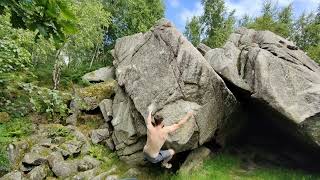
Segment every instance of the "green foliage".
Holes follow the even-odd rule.
[[[70,111],[67,104],[72,98],[71,94],[61,92],[56,90],[52,90],[47,88],[41,87],[36,86],[30,83],[26,83],[28,84],[21,84],[22,89],[27,93],[29,94],[29,99],[31,104],[34,111],[40,113],[45,113],[49,119],[54,120],[59,120],[67,117]]]
[[[30,66],[31,60],[31,55],[27,50],[23,48],[18,46],[14,41],[10,40],[0,39],[0,73],[16,71],[21,70],[29,66]]]
[[[207,45],[212,48],[221,47],[226,41],[229,37],[233,30],[233,27],[235,23],[234,10],[232,12],[228,13],[225,6],[224,0],[201,0],[204,7],[204,14],[199,17],[193,17],[191,21],[186,24],[186,30],[184,33],[191,42],[196,45],[201,41]]]
[[[37,33],[36,37],[40,37],[38,36],[41,35],[47,39],[52,36],[56,42],[61,42],[65,40],[65,34],[74,34],[76,31],[76,27],[74,21],[76,20],[74,14],[70,11],[68,1],[60,0],[52,0],[48,1],[40,0],[2,0],[0,3],[0,9],[4,10],[6,8],[10,10],[11,14],[10,22],[14,28],[19,28],[28,29],[32,31],[36,31]]]
[[[212,48],[221,47],[226,41],[233,30],[233,27],[235,22],[234,11],[227,13],[225,5],[224,0],[202,0],[202,3],[204,7],[204,13],[202,17],[201,15],[201,21],[203,25],[204,35],[204,40],[203,40],[205,44]]]
[[[290,4],[279,11],[278,12],[278,8],[277,4],[272,3],[272,1],[268,0],[264,2],[262,9],[262,15],[258,17],[252,22],[247,24],[246,26],[257,30],[268,30],[273,32],[283,37],[287,38],[292,36],[293,24],[293,17],[292,19],[293,13],[292,4]]]
[[[21,89],[20,84],[23,83],[29,82],[33,80],[33,74],[27,71],[21,71],[23,72],[0,73],[0,111],[9,113],[11,117],[22,117],[31,112],[31,106],[29,100],[28,94],[27,94]]]
[[[71,140],[75,138],[73,134],[71,133],[70,129],[69,129],[62,125],[58,124],[54,125],[51,125],[49,129],[48,127],[48,137],[54,138],[57,137],[63,137],[67,139],[65,140]]]
[[[189,41],[195,46],[198,46],[199,42],[200,44],[201,36],[201,29],[200,18],[195,16],[193,17],[189,23],[189,20],[187,21],[184,34]]]
[[[10,167],[9,166],[9,162],[6,148],[8,144],[12,143],[13,141],[17,141],[25,137],[29,136],[32,132],[32,127],[31,129],[32,124],[30,120],[26,118],[16,118],[2,124],[0,122],[0,171],[8,171]]]
[[[112,47],[115,42],[115,40],[121,37],[134,34],[140,32],[146,32],[149,28],[153,26],[156,21],[164,16],[164,5],[162,0],[116,0],[118,1],[110,0],[103,0],[106,10],[111,13],[112,17],[112,22],[111,26],[107,30],[106,38],[107,44]]]
[[[320,44],[319,44],[315,46],[312,46],[308,47],[307,52],[308,56],[318,63],[320,64]]]
[[[79,29],[77,33],[73,36],[69,37],[66,42],[65,48],[62,49],[63,53],[68,57],[70,62],[73,66],[73,67],[83,63],[89,63],[94,60],[100,57],[104,58],[103,54],[104,52],[103,44],[103,40],[105,29],[108,29],[111,22],[110,13],[104,10],[104,6],[102,4],[100,0],[92,0],[90,1],[78,1],[77,3],[73,3],[72,8],[76,15],[78,19],[77,29]]]
[[[319,43],[320,45],[320,33],[319,35],[320,29],[320,3],[317,14],[311,13],[307,15],[304,13],[298,18],[294,25],[294,31],[293,38],[297,45],[305,51],[306,51],[309,56],[314,60],[319,63],[320,63],[320,48]]]

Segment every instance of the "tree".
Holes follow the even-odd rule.
[[[231,32],[232,32],[235,21],[234,15],[235,11],[230,12],[232,13],[227,13],[224,2],[224,0],[202,0],[202,3],[204,7],[204,13],[201,17],[201,23],[203,26],[204,38],[203,42],[212,48],[219,47],[220,47],[224,44]]]
[[[246,15],[243,15],[241,19],[238,20],[237,25],[239,27],[245,27],[249,25],[251,22],[252,24],[252,20],[248,14],[244,14]]]
[[[61,42],[65,40],[65,34],[74,34],[76,31],[75,23],[74,23],[76,19],[73,13],[70,11],[68,1],[62,0],[52,0],[48,1],[44,0],[0,0],[0,15],[4,15],[5,9],[9,9],[11,12],[11,18],[10,22],[14,28],[20,28],[32,30],[37,32],[36,38],[39,38],[39,35],[41,35],[47,39],[52,36],[56,42]]]
[[[304,13],[300,16],[294,24],[294,34],[293,39],[302,50],[306,51],[309,56],[314,60],[319,63],[320,63],[320,33],[319,35],[320,29],[320,4],[319,6],[316,13],[311,13],[307,15]]]
[[[125,36],[134,34],[140,32],[145,32],[154,25],[156,21],[164,17],[164,4],[162,0],[107,0],[103,0],[104,6],[107,11],[111,13],[112,24],[106,31],[106,44],[111,47],[114,45],[116,39]]]
[[[254,21],[246,25],[249,29],[250,28],[257,30],[268,30],[273,32],[283,37],[288,38],[292,37],[293,24],[293,20],[292,16],[293,16],[292,4],[290,4],[279,11],[278,5],[273,3],[269,0],[268,0],[264,2],[262,9],[262,15],[258,17],[256,17]]]
[[[192,17],[191,21],[188,20],[186,24],[185,30],[184,34],[189,41],[195,46],[198,46],[199,42],[200,44],[201,36],[201,29],[200,18],[195,16],[193,17]]]
[[[276,31],[279,32],[280,35],[286,37],[290,37],[292,36],[293,24],[293,17],[292,19],[293,13],[292,4],[290,4],[282,9],[278,14],[278,22]]]

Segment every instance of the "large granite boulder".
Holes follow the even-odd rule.
[[[165,125],[170,125],[179,121],[188,111],[193,110],[196,114],[183,127],[170,135],[165,146],[173,148],[178,152],[193,149],[206,142],[215,139],[219,142],[223,143],[223,139],[218,139],[217,136],[228,133],[222,130],[223,126],[229,122],[230,116],[234,111],[237,106],[237,101],[218,74],[212,68],[197,49],[167,20],[162,19],[152,28],[147,32],[121,38],[116,41],[115,49],[113,51],[114,60],[113,62],[116,69],[116,75],[119,86],[116,92],[113,103],[113,118],[111,122],[114,128],[112,136],[118,153],[122,159],[128,162],[137,163],[142,162],[142,155],[141,151],[144,145],[146,137],[146,129],[144,120],[147,116],[148,106],[153,103],[156,107],[154,112],[163,116]]]
[[[290,128],[289,131],[300,139],[308,140],[308,143],[312,143],[318,147],[320,144],[320,67],[303,52],[296,47],[294,43],[287,40],[268,31],[256,31],[244,28],[241,28],[232,34],[223,48],[212,49],[206,53],[205,57],[214,69],[225,79],[237,87],[249,93],[252,99],[257,100],[268,107],[284,118],[278,118],[276,120],[285,122],[284,128]]]

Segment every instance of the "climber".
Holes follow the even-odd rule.
[[[148,117],[146,122],[147,128],[147,140],[146,145],[145,145],[143,150],[144,154],[144,158],[152,163],[157,163],[163,161],[162,164],[165,168],[171,168],[172,166],[169,162],[175,153],[174,149],[162,150],[161,149],[167,138],[169,133],[173,132],[180,128],[183,124],[187,122],[187,121],[193,114],[190,110],[187,114],[187,115],[182,118],[179,122],[169,126],[164,126],[163,122],[163,118],[159,115],[155,115],[154,118],[154,122],[152,122],[152,111],[150,107],[149,109],[148,107],[149,111]]]

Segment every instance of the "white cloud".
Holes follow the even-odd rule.
[[[180,6],[180,0],[168,0],[170,5],[171,6],[175,8]]]
[[[193,9],[189,9],[183,8],[183,9],[178,16],[179,16],[180,23],[183,25],[185,25],[187,21],[188,20],[192,20],[190,19],[194,16],[199,16],[203,14],[203,7],[200,2],[196,2],[194,7]]]
[[[225,3],[228,10],[228,11],[232,11],[234,9],[236,10],[235,15],[237,18],[241,17],[246,14],[247,14],[250,16],[256,16],[260,13],[263,2],[264,1],[258,0],[253,1],[251,0],[242,0],[238,2],[234,2],[231,0],[226,0]]]
[[[226,0],[225,2],[228,9],[228,11],[230,11],[234,9],[236,10],[235,15],[235,16],[239,18],[246,14],[250,16],[258,16],[261,12],[261,10],[264,0],[254,0],[256,1],[250,0],[241,0],[237,2],[233,0]],[[307,11],[308,12],[315,9],[320,2],[320,0],[272,0],[273,3],[278,3],[278,6],[281,7],[287,6],[291,3],[293,3],[293,7],[295,10],[295,12],[302,12],[298,9],[302,9]],[[297,5],[299,4],[303,4],[303,7]]]

